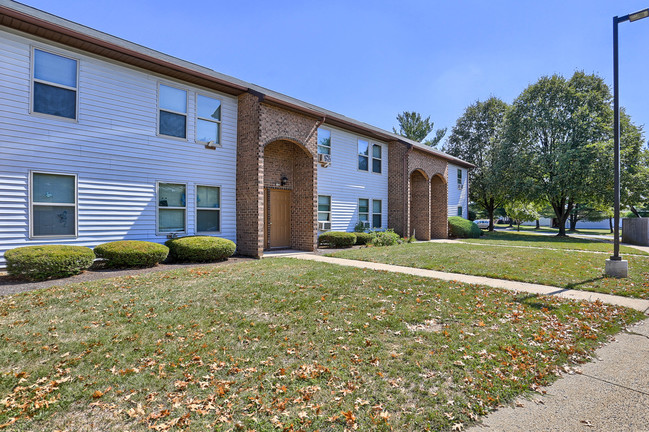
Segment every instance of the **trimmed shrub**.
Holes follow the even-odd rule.
[[[381,246],[389,246],[401,243],[402,241],[399,235],[389,228],[388,230],[384,231],[375,232],[374,236],[372,240],[372,245],[380,247]]]
[[[4,256],[7,262],[7,271],[10,275],[33,281],[66,277],[78,274],[87,269],[94,263],[95,255],[89,247],[62,245],[45,245],[43,246],[31,246],[16,248],[5,252]]]
[[[161,244],[144,241],[124,240],[126,241],[117,241],[101,244],[94,248],[94,252],[96,256],[107,260],[106,266],[116,268],[143,267],[152,267],[163,261],[167,258],[169,252],[169,248]]]
[[[333,248],[345,248],[353,246],[356,242],[357,234],[353,233],[344,232],[336,231],[330,231],[321,234],[318,238],[318,246],[327,246]]]
[[[457,238],[479,238],[482,234],[482,230],[475,223],[458,216],[448,217],[449,236]]]
[[[371,243],[372,240],[374,236],[374,233],[355,232],[356,238],[356,245],[365,245]]]
[[[169,255],[172,260],[180,262],[211,262],[224,260],[233,255],[236,249],[235,243],[229,240],[223,238],[207,236],[188,236],[168,240],[164,243],[169,249]]]

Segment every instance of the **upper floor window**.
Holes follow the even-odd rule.
[[[462,170],[458,168],[457,173],[457,181],[458,189],[462,189],[463,185],[463,172]]]
[[[362,171],[369,171],[369,144],[366,140],[358,139],[358,169]]]
[[[186,138],[187,112],[187,91],[160,84],[159,87],[159,134],[182,138]]]
[[[220,227],[220,188],[211,186],[196,186],[196,232],[220,232],[221,228]]]
[[[196,141],[210,143],[210,142],[216,145],[220,145],[221,111],[221,102],[216,99],[200,95],[197,95],[197,113],[196,136]]]
[[[330,130],[318,128],[317,136],[318,144],[318,154],[324,154],[331,155],[331,134]]]
[[[76,120],[77,114],[77,84],[78,64],[76,60],[47,52],[34,48],[33,55],[33,92],[32,108],[33,112],[47,114]]]
[[[76,236],[77,195],[76,176],[63,174],[39,173],[33,172],[31,179],[31,220],[30,233],[32,237],[47,237]]]
[[[381,173],[382,171],[382,147],[379,145],[374,144],[372,147],[372,172],[377,173]]]

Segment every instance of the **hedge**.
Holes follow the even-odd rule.
[[[449,236],[457,238],[479,238],[482,234],[482,230],[475,223],[458,216],[448,217]]]
[[[357,235],[356,236],[356,245],[365,245],[371,242],[374,236],[374,233],[357,232],[353,234]]]
[[[391,229],[384,231],[379,231],[375,233],[371,243],[375,246],[389,246],[401,243],[402,241],[401,237]]]
[[[60,278],[78,274],[87,269],[94,263],[95,255],[89,247],[62,245],[45,245],[43,246],[29,246],[16,248],[5,252],[4,256],[7,262],[7,271],[10,275],[33,281],[37,281],[54,278]]]
[[[167,258],[169,252],[169,248],[161,244],[144,241],[125,240],[123,241],[117,241],[101,244],[94,248],[94,252],[96,256],[107,260],[106,266],[116,268],[143,267],[152,267],[163,261]]]
[[[345,248],[353,246],[356,242],[357,234],[353,233],[344,232],[336,231],[330,231],[321,234],[318,238],[318,245],[321,246],[325,245],[329,247],[336,248]]]
[[[169,249],[169,255],[172,260],[180,262],[205,262],[222,261],[233,255],[236,249],[235,243],[229,240],[217,237],[205,236],[188,236],[168,240],[164,243]]]

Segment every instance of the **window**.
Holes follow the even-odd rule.
[[[458,206],[457,209],[457,216],[458,216],[462,217],[463,215],[463,208],[462,206]]]
[[[33,172],[31,178],[31,237],[48,237],[77,236],[77,183],[75,175],[40,173]]]
[[[161,84],[159,86],[159,134],[181,138],[186,138],[187,108],[187,93],[188,92]]]
[[[382,171],[382,147],[379,145],[374,144],[372,147],[372,172],[377,173],[381,173]]]
[[[331,197],[327,196],[319,195],[318,198],[318,222],[331,222]]]
[[[358,202],[359,221],[366,223],[366,225],[369,225],[369,199],[359,199]]]
[[[372,228],[381,228],[382,226],[382,201],[380,200],[373,200],[372,205],[373,205],[372,212]]]
[[[458,169],[457,172],[457,179],[458,189],[462,189],[463,185],[463,173],[461,169]]]
[[[369,159],[369,144],[366,140],[358,139],[358,169],[364,171],[368,171]]]
[[[77,103],[77,78],[78,64],[76,60],[64,57],[37,49],[33,50],[33,68],[32,111],[34,112],[72,119],[76,119]]]
[[[318,142],[318,154],[324,154],[331,155],[331,133],[329,130],[318,128],[317,136]]]
[[[196,141],[208,143],[210,142],[220,146],[221,109],[221,103],[219,100],[197,94],[197,112],[196,135]]]
[[[169,232],[185,232],[186,210],[186,185],[182,184],[162,183],[158,183],[158,232],[162,233]]]
[[[204,186],[196,186],[196,232],[220,232],[220,187]]]

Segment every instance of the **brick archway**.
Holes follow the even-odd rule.
[[[430,183],[430,201],[431,205],[430,212],[430,217],[431,221],[430,230],[431,238],[448,238],[448,224],[447,220],[448,216],[447,197],[447,184],[444,178],[441,174],[437,174],[432,177]]]
[[[408,233],[409,237],[414,235],[417,240],[430,240],[430,229],[431,225],[430,216],[430,183],[427,175],[423,170],[417,169],[411,173],[409,178],[410,186],[410,207],[409,211],[410,221],[410,232]]]
[[[272,237],[278,235],[269,222],[276,216],[270,213],[273,208],[273,199],[278,199],[281,194],[290,195],[290,215],[288,224],[290,224],[290,242],[278,246],[302,250],[313,250],[314,244],[314,234],[315,215],[313,210],[314,204],[314,191],[315,185],[313,156],[300,142],[284,138],[269,141],[264,147],[263,152],[264,214],[263,222],[264,232],[264,250],[278,245]]]

